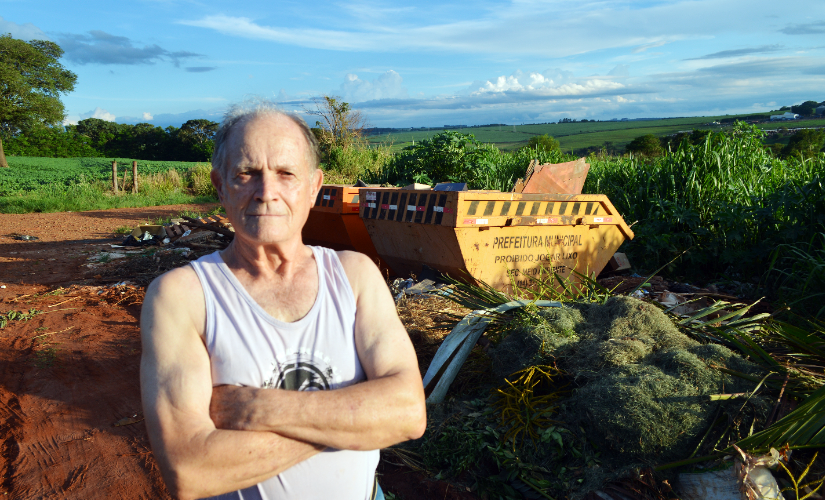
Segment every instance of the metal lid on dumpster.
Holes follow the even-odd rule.
[[[633,233],[605,195],[532,194],[504,193],[497,191],[403,191],[392,189],[361,188],[360,215],[381,258],[399,275],[417,274],[426,265],[459,279],[469,276],[501,290],[512,292],[513,285],[526,288],[531,285],[530,277],[552,277],[552,273],[575,280],[571,270],[587,275],[598,274],[625,239],[633,239]]]

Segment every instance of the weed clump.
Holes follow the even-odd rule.
[[[725,374],[714,366],[726,367],[747,374],[758,374],[759,368],[722,346],[713,344],[703,345],[680,332],[663,312],[653,305],[628,297],[613,297],[603,304],[575,304],[543,311],[537,324],[521,326],[490,351],[497,374],[511,373],[532,365],[554,363],[570,375],[574,388],[558,417],[572,428],[583,427],[589,439],[601,450],[605,465],[619,467],[631,461],[660,463],[687,457],[693,451],[721,406],[742,406],[742,401],[710,402],[709,394],[753,391],[753,383]],[[755,418],[764,422],[770,404],[756,395],[748,403]]]

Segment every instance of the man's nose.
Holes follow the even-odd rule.
[[[258,201],[267,202],[279,198],[280,194],[279,186],[277,180],[277,175],[273,172],[267,169],[263,169],[259,178],[259,183],[257,187],[256,197]]]

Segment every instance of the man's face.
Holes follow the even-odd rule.
[[[224,161],[226,169],[222,177],[217,171],[212,171],[212,179],[228,217],[235,228],[236,237],[258,244],[282,243],[299,238],[323,179],[322,172],[311,167],[308,145],[300,129],[289,119],[278,115],[264,116],[250,119],[240,124],[231,132],[226,144]]]

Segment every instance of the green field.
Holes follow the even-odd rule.
[[[668,118],[659,120],[583,122],[459,128],[455,131],[473,134],[479,142],[492,143],[503,150],[513,150],[525,145],[532,136],[547,134],[559,140],[562,150],[567,153],[580,149],[591,147],[601,147],[607,142],[612,143],[613,147],[621,149],[636,137],[649,134],[664,136],[695,129],[718,131],[730,128],[731,124],[713,125],[712,122],[732,118],[726,114],[723,116],[679,118]],[[391,150],[395,152],[407,146],[443,132],[442,128],[429,131],[420,130],[368,136],[370,145],[391,144]],[[778,122],[758,124],[761,129],[768,130],[795,127],[825,127],[825,119],[816,119],[791,122]]]
[[[117,161],[119,178],[121,182],[125,171],[128,181],[131,177],[132,159],[118,158],[51,158],[6,156],[10,169],[0,169],[0,197],[19,195],[37,190],[45,186],[70,186],[82,183],[111,182],[111,174],[112,160]],[[197,164],[192,162],[162,161],[146,161],[138,160],[139,177],[174,170],[184,173]]]
[[[0,168],[0,213],[18,213],[74,211],[128,207],[135,207],[216,201],[209,179],[210,166],[205,163],[166,161],[138,161],[139,193],[122,192],[125,185],[127,191],[131,191],[132,181],[132,159],[116,158],[118,165],[118,184],[121,192],[114,194],[111,188],[112,158],[53,158],[8,156],[9,168]]]

